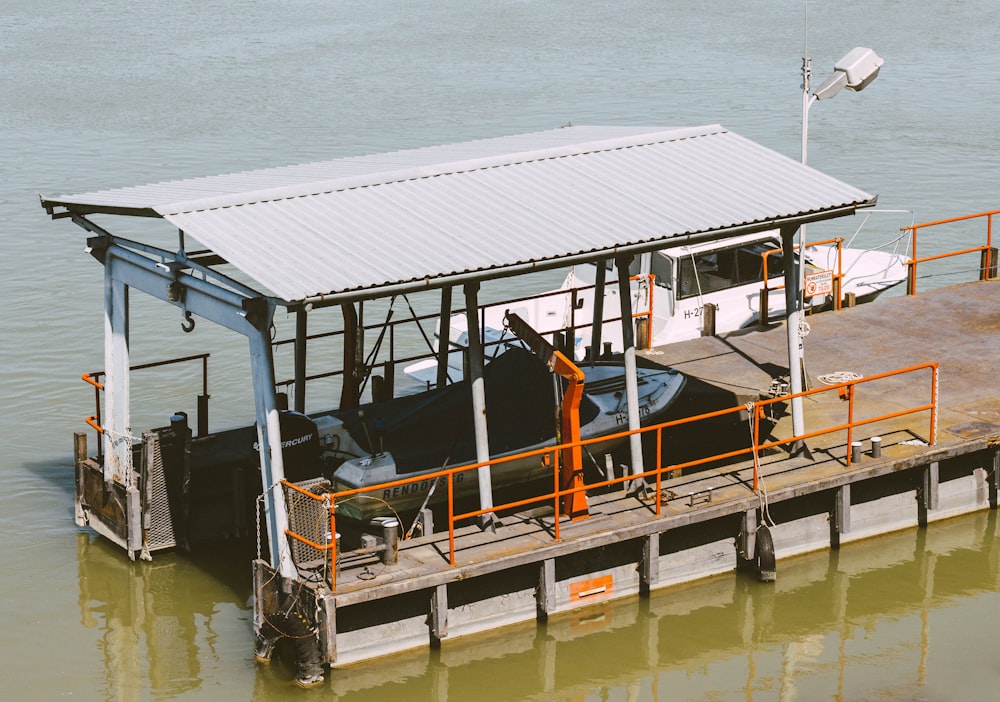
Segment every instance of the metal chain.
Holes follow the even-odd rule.
[[[255,502],[256,539],[256,556],[257,560],[262,560],[261,522],[260,518],[264,494],[258,496]]]

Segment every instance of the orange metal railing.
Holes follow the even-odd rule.
[[[758,316],[760,325],[765,326],[770,323],[768,304],[770,293],[784,289],[784,285],[770,286],[769,281],[768,258],[773,255],[778,255],[782,253],[783,249],[772,249],[761,253],[763,261],[763,276],[761,292],[759,298],[759,307]],[[842,307],[842,281],[844,277],[842,252],[843,238],[839,237],[815,242],[809,242],[806,247],[835,244],[837,252],[836,261],[836,270],[832,272],[833,298],[834,310],[839,311]],[[795,244],[794,249],[800,248]]]
[[[85,373],[80,378],[85,382],[91,385],[95,388],[95,402],[96,410],[94,415],[89,416],[84,419],[85,423],[92,427],[99,435],[103,434],[104,430],[101,424],[101,407],[100,398],[104,388],[103,384],[98,381],[97,377],[103,375],[103,372]],[[98,440],[98,456],[103,452],[102,442]]]
[[[580,491],[595,490],[637,480],[654,480],[656,495],[661,495],[663,476],[669,477],[676,471],[749,455],[756,458],[762,451],[837,432],[846,432],[844,466],[852,464],[851,448],[856,428],[908,415],[929,411],[928,445],[936,444],[938,392],[938,363],[928,363],[847,381],[840,383],[752,403],[752,407],[743,405],[668,422],[636,430],[543,448],[385,483],[318,496],[296,488],[318,500],[330,500],[330,534],[335,533],[335,512],[337,503],[368,493],[430,480],[443,480],[447,487],[449,563],[456,566],[456,528],[459,523],[484,515],[549,502],[553,509],[553,539],[561,539],[560,517],[565,516],[561,507],[563,499]],[[630,474],[577,487],[565,488],[560,487],[560,459],[564,450],[610,440],[622,439],[636,433],[656,432],[655,467],[638,474]],[[477,510],[456,512],[455,483],[459,475],[487,465],[493,466],[533,457],[552,468],[553,491]],[[664,432],[669,429],[747,411],[752,410],[753,425],[750,446],[678,464],[664,464]],[[779,440],[760,442],[759,425],[770,405],[786,402],[795,397],[816,396],[825,393],[835,393],[846,402],[846,420],[838,424]],[[891,412],[860,418],[855,417],[859,387],[888,378],[930,371],[929,401]],[[289,536],[322,550],[329,551],[336,545],[318,545],[291,531]],[[760,478],[758,460],[753,461],[753,490],[758,491]],[[661,502],[658,497],[655,501],[655,516],[661,516]],[[336,555],[333,551],[334,569]]]
[[[570,294],[569,317],[569,326],[564,329],[560,328],[539,330],[539,334],[550,334],[554,332],[565,331],[567,336],[571,340],[578,328],[593,327],[593,321],[578,327],[576,321],[576,311],[579,307],[578,296],[581,290],[595,290],[597,285],[582,285],[568,290],[556,290],[546,293],[500,303],[489,307],[494,307],[547,297]],[[645,309],[632,313],[632,319],[646,319],[646,334],[644,339],[636,339],[636,349],[648,349],[653,337],[653,286],[657,277],[650,272],[643,275],[634,275],[629,277],[629,282],[638,281],[640,290],[644,288],[648,304]],[[620,316],[602,318],[602,323],[622,321]],[[590,351],[596,356],[601,352],[598,348]],[[601,308],[603,314],[604,305],[602,301]]]
[[[208,414],[207,401],[209,397],[208,390],[208,364],[209,352],[188,356],[169,359],[130,366],[130,371],[140,370],[197,360],[201,360],[202,370],[202,393],[198,399],[198,420],[199,436],[207,433]],[[95,395],[95,410],[94,414],[85,418],[85,423],[91,427],[100,435],[104,433],[102,421],[101,394],[104,390],[104,386],[99,379],[106,375],[106,371],[96,371],[82,374],[81,379],[88,384],[94,387]],[[103,456],[103,441],[97,440],[98,457]]]
[[[908,264],[907,295],[916,295],[917,264],[966,254],[979,252],[981,257],[980,270],[980,280],[989,280],[996,276],[996,251],[992,246],[992,220],[994,215],[1000,214],[1000,209],[913,225],[901,228],[902,232],[911,231],[912,247],[912,257]],[[921,229],[963,221],[976,219],[986,217],[987,228],[986,233],[986,241],[985,245],[919,258],[917,256],[917,232]]]
[[[328,569],[327,578],[327,584],[335,589],[337,566],[337,548],[335,512],[329,495],[318,495],[286,480],[281,480],[282,487],[294,491],[299,497],[321,503],[326,507],[329,519],[328,536],[325,543],[319,543],[300,534],[289,528],[285,530],[285,535],[290,538],[315,550],[324,555],[324,561]]]
[[[737,456],[748,452],[759,452],[815,437],[842,431],[846,431],[846,443],[845,464],[850,467],[852,460],[850,447],[853,442],[855,428],[911,414],[929,411],[928,445],[936,444],[937,422],[938,380],[939,368],[937,363],[926,363],[805,391],[796,394],[773,398],[753,403],[754,434],[751,447],[669,466],[665,470],[669,472],[697,466]],[[847,417],[846,422],[784,439],[761,443],[758,434],[760,419],[766,416],[767,407],[797,397],[803,397],[836,391],[841,399],[847,401]],[[856,391],[857,386],[896,376],[930,370],[929,402],[888,413],[859,419],[855,419]],[[657,432],[657,465],[662,463],[662,431],[668,428],[747,410],[745,405],[703,415],[676,420],[653,427]],[[758,488],[758,468],[754,465],[754,490]]]

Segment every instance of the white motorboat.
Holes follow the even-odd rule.
[[[695,245],[673,245],[636,258],[631,267],[630,307],[641,345],[653,347],[696,338],[706,333],[706,309],[711,308],[716,335],[755,326],[760,318],[762,290],[767,290],[767,320],[781,319],[785,314],[784,278],[780,236],[776,230]],[[596,273],[596,265],[589,264],[572,267],[560,288],[525,300],[484,306],[480,311],[487,359],[502,345],[519,343],[504,331],[503,318],[507,311],[517,313],[542,334],[561,334],[561,348],[570,349],[576,361],[587,359],[587,348],[591,345]],[[824,245],[806,246],[804,304],[808,311],[832,307],[837,288],[842,300],[852,296],[857,303],[867,302],[907,279],[907,255],[897,251]],[[622,350],[617,270],[612,265],[605,275],[601,352]],[[454,381],[462,376],[462,356],[467,345],[467,320],[462,312],[451,316],[449,338],[449,377]],[[406,374],[428,385],[436,382],[436,363],[432,358],[406,367]]]

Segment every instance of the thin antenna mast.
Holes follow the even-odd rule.
[[[808,0],[803,0],[804,29],[803,44],[803,56],[808,58]]]

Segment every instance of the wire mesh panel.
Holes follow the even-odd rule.
[[[143,432],[143,484],[145,489],[143,498],[144,506],[143,524],[146,531],[146,544],[149,551],[160,550],[177,546],[165,476],[161,443],[158,432]]]
[[[326,547],[334,536],[330,532],[330,517],[327,501],[316,499],[286,486],[284,490],[288,512],[289,530],[315,544]],[[325,562],[329,555],[327,551],[316,548],[296,538],[288,538],[293,560],[298,565],[313,564],[317,561]],[[324,479],[315,479],[296,483],[297,487],[314,494],[329,488],[329,482]]]

